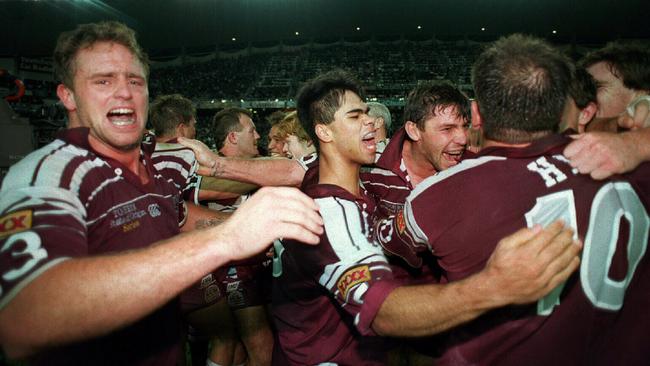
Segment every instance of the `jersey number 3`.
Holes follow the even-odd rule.
[[[650,225],[650,219],[636,193],[627,182],[605,184],[596,194],[592,203],[587,231],[585,238],[580,273],[580,282],[586,296],[595,307],[607,310],[618,310],[622,307],[626,289],[633,277],[637,266],[646,252]],[[562,219],[575,230],[577,236],[578,231],[573,191],[567,190],[539,197],[535,206],[525,216],[529,227],[538,224],[545,226],[557,219]],[[626,245],[628,266],[625,278],[617,282],[608,276],[619,238],[620,223],[623,218],[629,223],[629,235]],[[548,315],[552,313],[554,306],[559,305],[559,299],[564,285],[563,283],[546,296],[538,301],[537,310],[538,315]]]

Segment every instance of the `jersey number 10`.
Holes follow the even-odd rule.
[[[622,307],[626,290],[634,275],[635,271],[647,248],[650,219],[639,198],[628,182],[613,182],[605,185],[598,191],[593,200],[584,244],[580,273],[580,282],[585,295],[594,306],[600,309],[616,311]],[[529,227],[538,224],[545,226],[557,219],[562,219],[578,233],[574,196],[572,190],[565,190],[538,198],[535,206],[525,216]],[[620,281],[609,278],[609,272],[617,246],[620,228],[620,223],[623,218],[629,222],[629,237],[626,245],[628,266],[625,278]],[[549,294],[537,302],[537,315],[550,315],[555,306],[560,304],[560,295],[565,284],[561,284]]]

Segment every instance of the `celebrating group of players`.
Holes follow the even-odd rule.
[[[293,158],[255,159],[258,136],[249,111],[229,107],[213,117],[217,153],[196,140],[193,103],[178,95],[158,97],[149,109],[147,58],[129,28],[115,21],[83,25],[60,36],[53,58],[60,83],[56,91],[68,113],[70,127],[55,140],[13,166],[2,183],[0,199],[0,342],[7,355],[37,364],[179,364],[187,328],[213,339],[207,364],[292,365],[384,365],[395,361],[390,354],[401,343],[431,357],[434,364],[581,364],[645,364],[649,355],[643,339],[650,326],[649,306],[650,266],[645,256],[650,228],[650,184],[648,111],[650,84],[650,53],[646,48],[609,46],[587,57],[582,64],[595,81],[579,83],[577,66],[545,41],[516,34],[498,40],[480,55],[472,71],[476,99],[471,101],[452,84],[436,82],[420,84],[407,96],[403,126],[387,140],[380,130],[390,117],[380,106],[365,102],[363,89],[351,74],[338,70],[319,75],[302,86],[296,99],[297,110],[273,127],[271,143],[276,152]],[[148,117],[156,133],[143,138]],[[575,132],[609,128],[625,132]]]

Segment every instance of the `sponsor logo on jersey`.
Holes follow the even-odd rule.
[[[132,230],[138,227],[140,223],[128,226],[124,224],[127,224],[135,222],[147,214],[144,210],[138,210],[134,203],[130,203],[121,206],[113,210],[112,214],[114,218],[110,222],[110,227],[113,228],[118,227],[122,227],[124,233]]]
[[[140,227],[140,221],[134,221],[123,225],[122,228],[123,232],[126,233]]]
[[[344,273],[338,280],[337,287],[343,298],[346,298],[349,290],[357,285],[361,283],[370,281],[371,279],[369,268],[367,265],[357,267],[353,268]]]
[[[210,273],[202,278],[201,280],[200,287],[202,289],[207,287],[211,285],[216,281],[213,276],[212,273]]]
[[[32,226],[32,210],[22,210],[4,216],[0,218],[0,237],[2,237],[30,229]]]
[[[403,211],[399,211],[395,217],[395,223],[398,230],[400,234],[403,234],[406,228],[405,220],[403,215]]]
[[[151,203],[148,207],[148,211],[151,217],[154,218],[160,216],[161,214],[160,208],[158,204],[156,203],[152,204]]]

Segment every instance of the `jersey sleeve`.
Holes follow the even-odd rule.
[[[372,323],[383,302],[392,290],[398,286],[393,280],[392,271],[380,246],[367,238],[370,229],[364,212],[360,210],[356,203],[347,200],[331,197],[316,200],[319,206],[324,221],[327,243],[320,248],[322,259],[313,274],[317,282],[330,293],[343,310],[349,314],[360,333],[365,335],[374,334],[371,328]]]
[[[74,193],[66,189],[43,186],[15,187],[0,192],[0,309],[4,307],[28,284],[50,268],[63,261],[72,257],[86,256],[88,252],[87,235],[85,220],[86,212],[83,205]],[[9,176],[5,179],[13,179]]]

